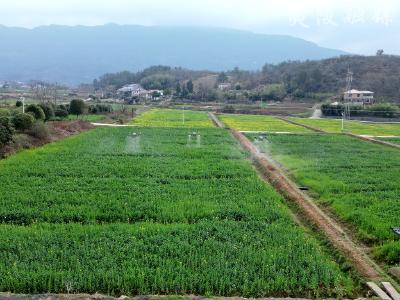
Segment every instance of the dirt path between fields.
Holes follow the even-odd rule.
[[[218,119],[214,113],[210,112],[209,111],[209,115],[208,113],[210,119],[211,119],[215,126],[221,128],[225,128],[225,125]]]
[[[233,136],[245,150],[249,152],[254,164],[264,177],[271,185],[288,199],[295,202],[304,213],[308,219],[319,228],[332,243],[353,265],[356,270],[365,277],[371,280],[381,280],[387,276],[379,266],[371,260],[361,247],[357,246],[336,221],[331,218],[326,214],[316,205],[312,199],[301,191],[294,182],[287,177],[284,172],[273,159],[265,154],[260,152],[243,134],[236,130],[229,129]]]
[[[286,118],[277,116],[276,118],[284,121],[288,123],[303,127],[305,128],[316,132],[325,134],[329,132],[327,132],[325,131],[320,129],[297,122]]]

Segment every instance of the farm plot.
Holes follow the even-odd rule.
[[[274,117],[261,115],[242,115],[224,114],[218,116],[221,121],[225,123],[229,127],[241,131],[280,132],[304,132],[312,132],[307,129],[300,126],[294,125]]]
[[[398,150],[362,141],[341,135],[315,135],[293,135],[289,136],[277,135],[270,135],[267,141],[257,141],[258,145],[271,154],[279,162],[285,166],[301,186],[309,187],[312,195],[320,203],[331,208],[343,219],[355,226],[358,237],[373,247],[377,257],[389,264],[400,264],[400,242],[396,234],[392,231],[392,227],[400,227],[400,155]]]
[[[400,136],[400,124],[369,123],[365,123],[357,121],[345,121],[344,131],[359,135],[384,136]],[[318,119],[296,118],[289,118],[297,122],[332,133],[338,133],[342,132],[341,127],[342,121],[337,119]]]
[[[202,128],[213,127],[213,123],[209,120],[207,112],[185,110],[169,109],[152,109],[145,112],[132,120],[131,124],[142,126],[161,127],[177,127],[198,128]]]
[[[354,283],[311,236],[293,222],[279,195],[258,178],[251,166],[227,131],[213,128],[199,130],[201,140],[188,135],[192,130],[186,129],[138,128],[109,128],[101,128],[34,150],[25,151],[0,162],[0,220],[0,291],[25,292],[100,292],[117,295],[124,294],[180,294],[264,296],[276,295],[301,296],[343,296],[354,292]]]
[[[379,140],[387,142],[394,144],[400,144],[400,137],[394,137],[392,138],[378,138]]]

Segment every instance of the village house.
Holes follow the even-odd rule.
[[[147,90],[143,88],[140,84],[128,84],[117,90],[118,95],[120,98],[131,97],[135,97],[147,99],[151,99],[158,98],[162,96],[163,96],[163,91],[159,90]],[[155,98],[154,95],[158,95]]]
[[[361,105],[368,104],[372,104],[374,100],[374,92],[368,91],[361,91],[353,89],[345,92],[343,97],[344,103],[351,104]]]
[[[222,83],[218,84],[218,89],[223,91],[226,90],[230,89],[231,85],[230,83]]]

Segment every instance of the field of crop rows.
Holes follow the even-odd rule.
[[[400,136],[400,124],[366,123],[361,122],[357,121],[347,120],[345,122],[344,131],[359,135],[384,136]],[[294,121],[316,128],[320,129],[327,132],[334,133],[338,133],[342,132],[341,128],[342,124],[342,121],[337,119],[318,119],[296,118],[289,118]]]
[[[131,124],[142,126],[163,127],[174,127],[197,128],[202,128],[213,127],[212,123],[208,116],[207,112],[185,110],[171,109],[152,109],[145,112],[132,120]]]
[[[252,131],[275,132],[295,132],[300,133],[311,132],[311,131],[301,126],[298,126],[276,118],[271,116],[259,115],[239,115],[227,114],[223,114],[218,116],[221,121],[226,124],[228,128],[233,128],[240,131]]]
[[[379,140],[387,142],[394,144],[400,144],[400,137],[392,138],[388,138],[384,137],[386,138],[379,138]]]
[[[0,291],[39,293],[44,292],[101,292],[111,294],[177,294],[265,296],[341,296],[351,294],[355,288],[353,281],[306,231],[295,224],[281,198],[274,190],[259,179],[244,154],[226,130],[205,127],[193,134],[193,130],[182,128],[126,128],[100,128],[33,150],[24,151],[0,162],[0,241]]]
[[[384,146],[362,141],[343,135],[314,135],[269,135],[267,141],[255,141],[259,146],[271,153],[273,157],[287,168],[301,186],[309,187],[313,196],[322,204],[330,207],[343,219],[355,226],[358,237],[368,244],[374,247],[374,255],[388,264],[400,264],[400,242],[390,227],[400,226],[400,156],[398,150]]]

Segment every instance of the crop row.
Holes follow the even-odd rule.
[[[142,126],[161,127],[174,127],[197,128],[206,128],[213,127],[213,123],[209,120],[207,112],[195,111],[188,110],[182,109],[181,110],[175,109],[152,109],[145,112],[132,120],[131,124]]]
[[[350,120],[346,120],[344,123],[344,131],[360,135],[385,136],[400,136],[400,124],[378,123],[363,123],[358,121]],[[292,118],[294,121],[316,128],[332,133],[338,133],[342,132],[342,120],[334,119],[318,119],[296,118]]]
[[[33,150],[24,151],[0,162],[0,214],[2,221],[0,228],[0,291],[33,293],[54,292],[99,292],[117,295],[160,294],[189,294],[235,296],[350,296],[356,288],[350,276],[345,274],[314,238],[294,223],[280,196],[257,177],[246,157],[226,130],[201,128],[195,135],[190,129],[142,128],[98,128],[89,132]]]
[[[400,226],[400,156],[398,150],[362,141],[344,135],[315,135],[270,135],[267,140],[256,142],[265,150],[271,153],[276,160],[283,164],[301,185],[309,187],[311,193],[321,204],[329,206],[343,219],[356,226],[358,237],[375,248],[375,254],[380,258],[391,264],[400,263],[400,241],[391,228]]]
[[[251,131],[274,132],[287,132],[306,133],[311,131],[301,126],[295,125],[279,119],[275,117],[262,115],[245,115],[223,114],[218,116],[221,121],[231,128],[242,131]]]

